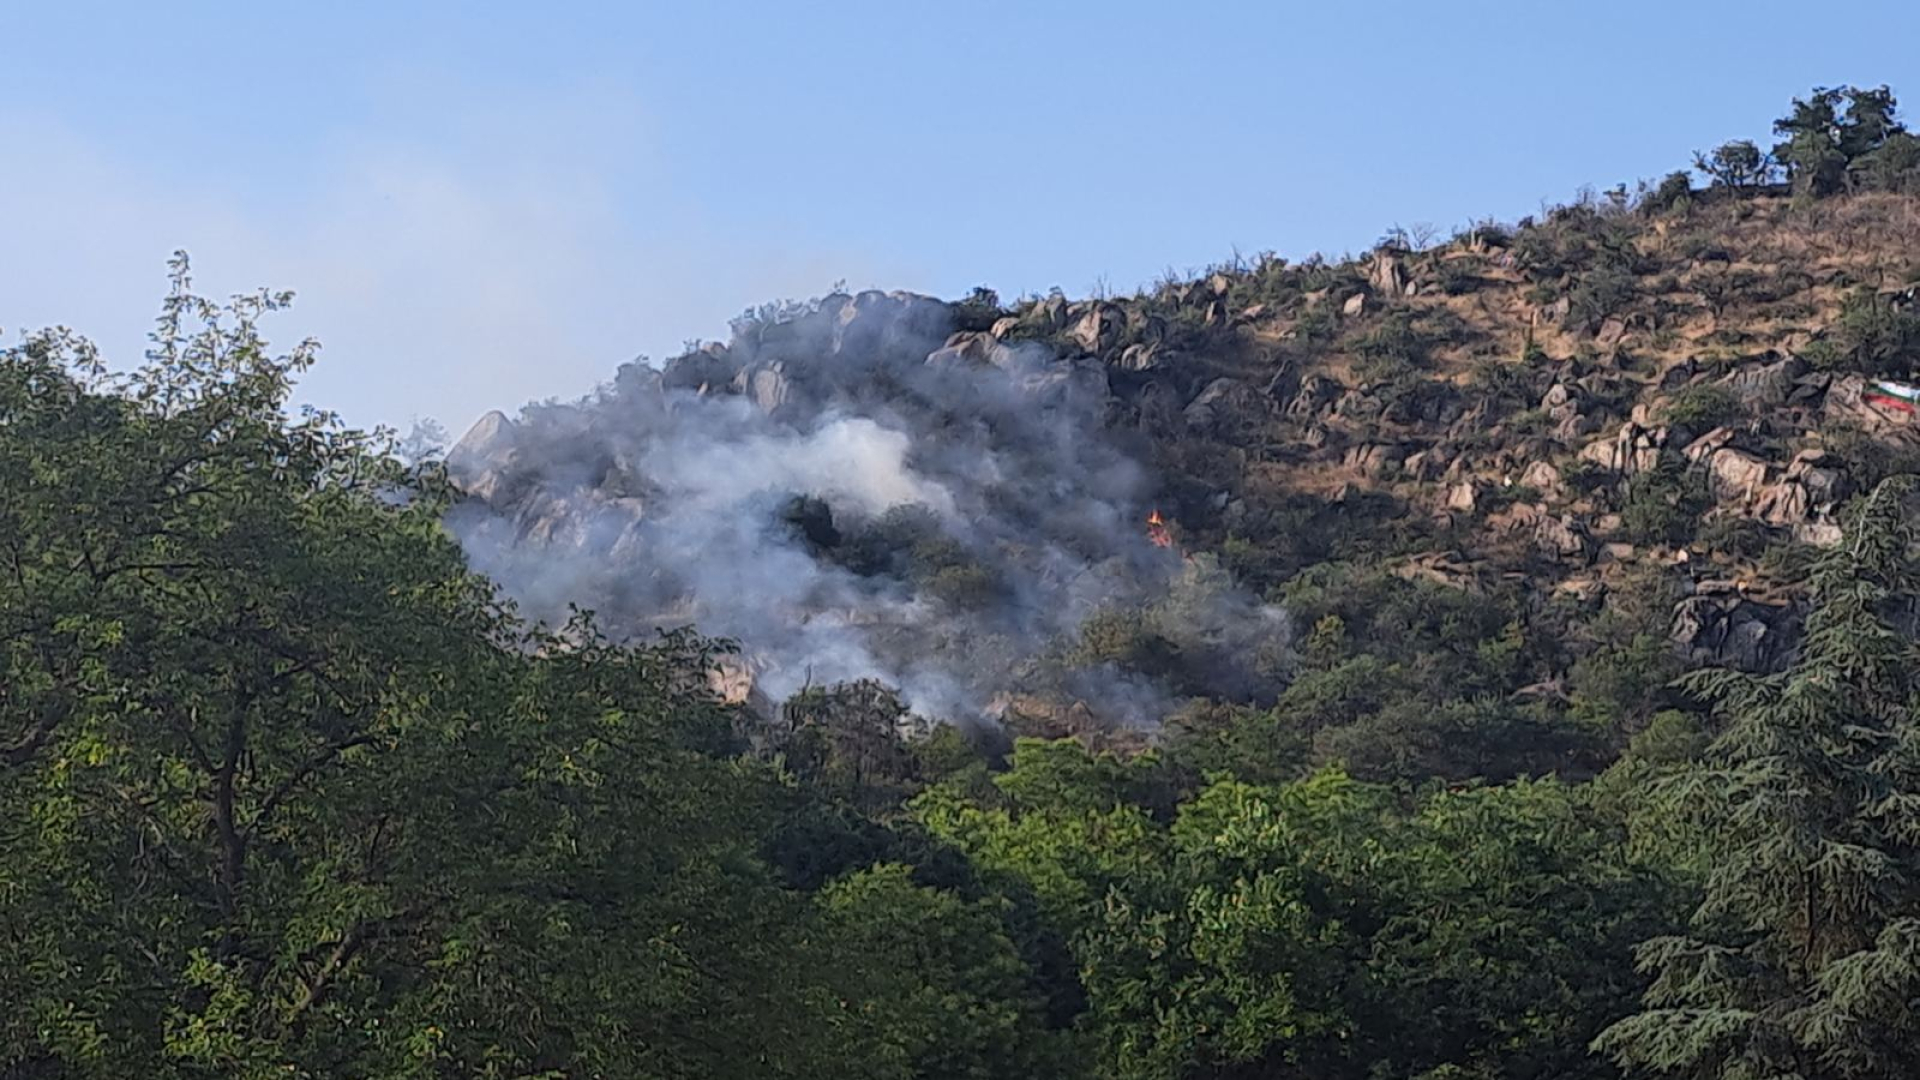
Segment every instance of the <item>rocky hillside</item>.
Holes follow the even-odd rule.
[[[986,289],[956,304],[903,294],[836,295],[744,316],[730,337],[652,368],[629,366],[595,404],[483,421],[452,454],[452,469],[487,510],[464,532],[482,564],[523,595],[629,613],[630,632],[683,616],[749,645],[727,683],[737,698],[753,683],[754,638],[771,622],[889,625],[836,667],[850,639],[809,636],[784,651],[781,691],[852,676],[965,684],[963,693],[908,695],[916,708],[960,721],[984,711],[1016,730],[1100,732],[1143,725],[1200,746],[1252,739],[1394,775],[1491,774],[1598,766],[1662,708],[1688,707],[1666,684],[1684,666],[1777,667],[1795,651],[1806,555],[1839,539],[1835,513],[1854,492],[1920,461],[1920,427],[1873,382],[1904,377],[1920,343],[1920,310],[1913,309],[1920,198],[1886,191],[1812,199],[1769,190],[1675,189],[1588,199],[1506,228],[1487,223],[1435,244],[1396,238],[1346,261],[1257,258],[1116,299],[1030,298],[1008,307]],[[707,448],[739,469],[784,471],[777,513],[731,501],[729,513],[780,517],[807,556],[805,597],[759,579],[735,602],[701,607],[714,576],[679,573],[672,587],[636,597],[633,567],[663,568],[644,524],[678,482],[658,483],[659,424],[747,425],[774,459]],[[886,459],[818,456],[817,435],[852,416],[907,436]],[[1299,632],[1283,660],[1255,663],[1235,654],[1260,641],[1257,595],[1287,610]],[[1229,623],[1171,615],[1195,567],[1238,612]],[[933,499],[945,505],[911,537],[888,511]],[[848,477],[889,471],[916,492],[865,492]],[[1117,676],[1142,692],[1101,699]],[[1391,741],[1394,760],[1372,760],[1369,748]],[[928,609],[985,615],[927,620]],[[1162,544],[1187,558],[1154,563]],[[727,546],[711,528],[692,541]]]
[[[1391,245],[1342,264],[1265,259],[1119,301],[1040,300],[948,344],[964,352],[998,340],[1036,339],[1106,366],[1128,424],[1150,434],[1172,468],[1170,506],[1190,544],[1227,551],[1235,567],[1268,587],[1323,559],[1378,559],[1410,574],[1465,588],[1502,578],[1541,592],[1602,602],[1610,585],[1644,570],[1666,573],[1685,593],[1675,628],[1696,657],[1769,664],[1791,640],[1774,625],[1791,609],[1793,546],[1835,542],[1834,510],[1863,485],[1912,461],[1920,436],[1909,413],[1871,401],[1870,379],[1905,376],[1920,344],[1920,312],[1911,311],[1920,202],[1909,196],[1875,195],[1800,204],[1788,198],[1708,199],[1666,211],[1587,201],[1511,229],[1485,227],[1418,251]]]

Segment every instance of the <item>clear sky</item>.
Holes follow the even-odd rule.
[[[1658,176],[1727,137],[1762,137],[1793,96],[1821,83],[1891,84],[1920,107],[1920,3],[1864,0],[1829,10],[1776,0],[1321,2],[764,2],[223,4],[0,0],[0,325],[12,341],[26,328],[60,322],[90,334],[117,358],[136,357],[162,290],[166,253],[189,249],[204,287],[220,294],[266,285],[297,290],[297,310],[269,328],[326,345],[302,395],[364,424],[435,415],[457,432],[487,408],[584,393],[637,353],[664,359],[688,339],[724,336],[727,317],[764,300],[817,295],[836,282],[958,295],[981,283],[1003,292],[1129,290],[1161,273],[1267,249],[1292,257],[1365,248],[1390,225],[1517,218],[1580,188]]]

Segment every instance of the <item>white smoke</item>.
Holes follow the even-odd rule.
[[[1287,631],[1280,613],[1145,539],[1142,525],[1155,487],[1142,458],[1108,422],[1114,399],[1104,368],[1036,345],[1013,347],[979,334],[952,339],[948,306],[919,296],[868,293],[741,324],[727,347],[707,346],[656,369],[631,364],[594,398],[485,420],[448,457],[455,476],[474,496],[449,519],[474,561],[535,616],[557,620],[570,604],[593,609],[612,632],[636,636],[682,624],[739,641],[757,669],[760,688],[776,701],[805,685],[874,677],[895,686],[922,715],[964,721],[979,717],[994,694],[1053,671],[1053,684],[1119,723],[1152,723],[1178,691],[1163,676],[1090,668],[1062,673],[1062,652],[1091,613],[1112,608],[1152,609],[1154,622],[1221,696],[1257,696],[1271,685],[1267,664]]]

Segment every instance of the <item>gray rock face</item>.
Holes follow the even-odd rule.
[[[1398,297],[1409,295],[1409,280],[1401,261],[1390,252],[1383,250],[1376,253],[1375,259],[1369,274],[1369,281],[1373,288],[1383,296]]]
[[[1733,446],[1734,434],[1729,428],[1718,428],[1691,442],[1683,452],[1689,461],[1707,470],[1714,496],[1726,507],[1774,526],[1818,525],[1829,516],[1851,490],[1845,475],[1827,455],[1819,450],[1802,451],[1783,470],[1756,454]],[[1808,535],[1825,535],[1817,528]]]
[[[929,366],[969,367],[996,363],[996,356],[1007,350],[992,334],[961,332],[951,336],[941,348],[928,355],[926,362]]]
[[[450,477],[469,493],[489,503],[499,503],[508,495],[506,481],[515,459],[518,441],[516,424],[503,413],[495,410],[482,417],[448,452],[446,464]]]
[[[1338,382],[1317,373],[1307,376],[1299,382],[1299,388],[1283,410],[1288,416],[1300,419],[1311,419],[1323,415],[1328,408],[1346,389]]]
[[[1538,459],[1527,466],[1521,475],[1520,483],[1544,494],[1550,495],[1559,493],[1562,488],[1560,473],[1550,462]]]
[[[1219,378],[1208,384],[1183,411],[1183,417],[1189,429],[1212,434],[1229,433],[1264,419],[1265,399],[1242,381],[1229,378]]]
[[[1117,346],[1127,331],[1127,319],[1125,311],[1116,305],[1100,302],[1089,304],[1070,329],[1070,337],[1088,354],[1101,357]]]
[[[666,388],[692,390],[698,392],[723,389],[732,385],[740,372],[741,364],[726,346],[713,343],[674,359],[667,364],[662,373],[662,386]]]
[[[1723,448],[1708,454],[1706,462],[1715,497],[1723,501],[1746,505],[1754,501],[1766,484],[1769,473],[1768,462],[1754,454],[1731,448]]]
[[[867,291],[859,294],[844,304],[834,316],[832,346],[835,354],[883,354],[912,348],[920,341],[945,338],[952,328],[953,316],[949,306],[934,298],[906,292]]]
[[[1683,600],[1675,607],[1671,633],[1673,641],[1692,664],[1707,666],[1728,666],[1747,672],[1775,672],[1789,664],[1799,641],[1802,613],[1791,607],[1766,605],[1735,595],[1694,595]]]
[[[1145,343],[1136,343],[1126,347],[1113,365],[1120,370],[1128,372],[1147,372],[1166,366],[1163,362],[1161,347],[1155,344]]]
[[[785,373],[785,362],[778,360],[741,372],[738,389],[762,411],[770,415],[775,414],[794,399],[794,386]]]
[[[1373,443],[1355,446],[1347,450],[1342,460],[1342,467],[1364,477],[1378,477],[1405,459],[1403,453],[1398,447],[1388,444]]]
[[[1536,546],[1543,552],[1558,558],[1583,562],[1588,551],[1589,540],[1581,523],[1571,515],[1551,516],[1543,515],[1536,526],[1534,535]]]
[[[1773,363],[1739,370],[1721,380],[1720,384],[1733,392],[1749,408],[1773,408],[1785,405],[1793,394],[1798,380],[1807,369],[1803,360],[1791,357]]]
[[[1627,475],[1634,475],[1653,469],[1658,463],[1662,433],[1645,429],[1629,421],[1613,437],[1595,441],[1582,448],[1577,456],[1610,471]]]

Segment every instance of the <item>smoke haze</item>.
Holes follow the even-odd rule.
[[[1212,562],[1152,545],[1144,525],[1156,489],[1143,445],[1113,422],[1117,401],[1104,366],[1034,342],[1011,344],[981,331],[954,333],[956,308],[915,294],[860,293],[744,316],[727,345],[707,345],[656,368],[633,363],[588,400],[487,416],[451,452],[448,467],[471,496],[449,519],[477,568],[497,579],[532,616],[557,622],[571,604],[595,610],[610,633],[634,637],[682,624],[739,641],[761,692],[778,701],[805,685],[874,677],[899,688],[916,713],[966,723],[985,714],[997,693],[1046,681],[1113,724],[1153,724],[1182,691],[1165,672],[1133,669],[1077,646],[1084,620],[1103,611],[1129,625],[1150,625],[1218,695],[1256,698],[1268,692],[1287,632],[1283,615],[1237,589]]]

